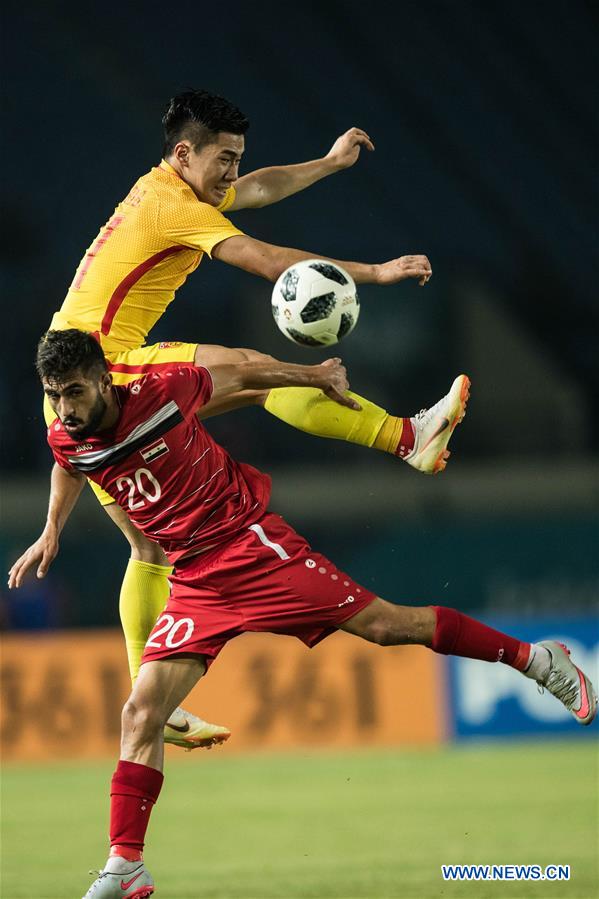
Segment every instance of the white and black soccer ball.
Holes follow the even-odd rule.
[[[272,310],[275,321],[282,333],[290,340],[302,346],[318,347],[334,345],[352,331],[358,319],[360,307],[355,284],[350,275],[337,265],[325,260],[312,259],[300,261],[285,270],[277,280],[272,293]]]

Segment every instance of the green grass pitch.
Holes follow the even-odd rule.
[[[155,878],[159,899],[327,899],[453,897],[527,899],[569,897],[584,899],[599,895],[597,872],[597,745],[571,742],[547,743],[529,743],[432,750],[273,755],[219,756],[218,751],[168,757],[166,786],[151,820],[145,859]],[[106,857],[107,789],[112,763],[5,766],[2,799],[2,899],[79,899],[92,881],[87,869],[101,867]],[[570,882],[448,883],[441,879],[440,863],[570,864],[572,873]]]

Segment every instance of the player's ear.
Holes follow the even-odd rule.
[[[106,371],[102,376],[100,382],[102,392],[108,392],[112,387],[112,376],[110,372]]]
[[[173,150],[173,154],[177,161],[183,166],[187,166],[189,163],[189,157],[191,148],[191,144],[188,140],[178,141]]]

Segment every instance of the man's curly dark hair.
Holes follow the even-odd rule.
[[[50,330],[43,335],[38,344],[36,359],[36,369],[41,380],[58,384],[64,382],[67,375],[79,370],[85,377],[96,372],[100,375],[107,370],[107,364],[101,347],[97,340],[89,333],[76,329]]]

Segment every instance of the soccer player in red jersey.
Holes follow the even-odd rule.
[[[57,415],[47,434],[55,458],[48,518],[54,540],[40,538],[11,568],[9,586],[19,586],[27,569],[41,561],[47,566],[58,550],[58,536],[88,477],[108,492],[143,533],[160,544],[174,568],[171,595],[146,644],[141,671],[124,709],[121,756],[111,784],[110,857],[87,895],[91,899],[150,896],[154,883],[141,858],[149,816],[163,783],[163,727],[173,709],[183,700],[230,638],[247,631],[265,631],[296,636],[311,647],[339,628],[380,645],[421,644],[436,652],[507,664],[533,679],[562,701],[580,724],[590,724],[596,713],[597,698],[590,680],[570,661],[567,649],[553,641],[530,645],[452,609],[439,606],[411,607],[389,603],[356,582],[313,549],[281,517],[269,512],[270,478],[250,466],[236,462],[206,432],[195,413],[239,390],[293,385],[318,387],[337,403],[348,403],[346,372],[338,358],[313,366],[288,365],[274,361],[216,365],[212,369],[179,365],[124,386],[113,387],[101,348],[92,336],[80,331],[49,332],[39,344],[37,365],[47,397]]]

